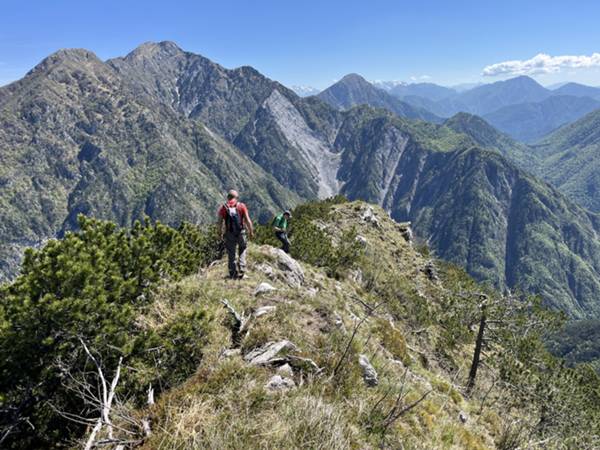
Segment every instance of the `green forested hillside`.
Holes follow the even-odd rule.
[[[362,198],[382,204],[397,221],[411,221],[418,235],[426,239],[438,256],[457,263],[478,279],[490,281],[500,288],[520,289],[541,294],[548,303],[576,317],[592,316],[599,312],[596,294],[600,288],[600,245],[597,240],[598,216],[572,203],[556,190],[508,162],[498,151],[480,149],[463,134],[455,134],[447,127],[423,126],[396,118],[365,114],[358,134],[353,132],[355,121],[345,130],[343,126],[336,140],[346,148],[340,174],[345,183],[342,192],[351,198]]]
[[[595,111],[575,122],[558,129],[533,147],[542,160],[539,172],[545,179],[581,205],[593,211],[600,211],[600,177],[598,167],[598,155],[600,151],[600,111]]]

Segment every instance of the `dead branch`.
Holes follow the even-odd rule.
[[[232,335],[232,340],[235,347],[239,346],[241,341],[247,333],[249,329],[250,322],[251,316],[247,318],[237,312],[229,302],[226,298],[220,301],[229,312],[234,319],[234,323],[231,329]]]
[[[334,378],[337,374],[348,354],[352,344],[360,327],[369,317],[373,315],[376,310],[381,306],[387,302],[387,300],[379,303],[370,309],[366,315],[355,324],[353,331],[349,340],[342,355],[338,361],[332,373],[332,378]]]

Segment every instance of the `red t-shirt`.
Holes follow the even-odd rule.
[[[239,216],[241,221],[242,227],[245,228],[246,224],[246,215],[248,214],[248,210],[245,204],[241,202],[238,202],[234,200],[231,200],[226,203],[228,207],[236,207]],[[226,209],[225,205],[221,205],[218,211],[218,216],[223,219],[226,219],[227,215]]]

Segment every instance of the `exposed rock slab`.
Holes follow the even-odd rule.
[[[244,356],[244,358],[250,365],[267,365],[271,364],[284,352],[288,350],[295,350],[296,346],[291,342],[287,340],[282,340],[277,342],[269,342],[259,348],[253,350]]]

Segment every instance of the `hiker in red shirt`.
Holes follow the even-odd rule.
[[[238,278],[243,278],[245,272],[246,262],[247,239],[253,237],[253,225],[248,212],[246,205],[238,201],[239,193],[234,190],[229,190],[227,197],[227,202],[220,207],[218,213],[220,234],[225,243],[225,246],[228,256],[229,277],[233,279]],[[239,254],[238,261],[236,265],[236,248]]]

